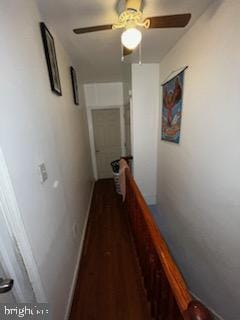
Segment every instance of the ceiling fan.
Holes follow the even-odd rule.
[[[122,33],[121,40],[124,49],[123,52],[124,56],[131,54],[136,47],[141,43],[142,39],[142,34],[140,28],[148,29],[163,28],[182,28],[186,26],[189,22],[191,18],[191,13],[162,16],[144,18],[143,13],[143,0],[120,0],[119,7],[121,7],[118,22],[114,24],[101,25],[74,29],[73,32],[77,34],[82,34],[92,32],[107,30],[125,29],[126,30]]]

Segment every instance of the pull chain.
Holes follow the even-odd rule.
[[[121,49],[122,53],[121,61],[123,64],[125,60],[124,53],[124,49],[123,45],[121,45]]]

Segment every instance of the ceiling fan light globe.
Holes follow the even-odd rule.
[[[121,39],[122,45],[128,49],[133,50],[139,45],[142,39],[142,34],[138,29],[134,28],[130,28],[126,30],[122,33]]]

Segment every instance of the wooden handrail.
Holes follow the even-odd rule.
[[[213,319],[210,313],[199,301],[195,301],[190,294],[184,279],[180,271],[171,255],[167,245],[157,226],[149,209],[138,187],[131,174],[129,169],[126,169],[126,199],[125,204],[128,214],[131,228],[139,261],[142,271],[145,285],[149,300],[151,304],[152,315],[154,319],[167,319],[206,320]],[[164,301],[167,306],[160,306]],[[159,309],[163,307],[164,311]]]

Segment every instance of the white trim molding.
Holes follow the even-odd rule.
[[[148,205],[156,205],[156,195],[149,195],[143,194],[143,196],[145,200]]]
[[[94,187],[95,183],[93,183],[91,189],[88,205],[87,211],[84,223],[82,234],[77,257],[77,261],[73,277],[73,279],[70,291],[69,298],[67,306],[66,313],[64,319],[67,320],[69,319],[71,311],[72,304],[76,287],[78,276],[79,269],[82,253],[84,243],[89,217],[91,206],[92,199]]]
[[[42,303],[47,302],[46,296],[43,287],[38,270],[36,262],[34,258],[32,250],[25,228],[24,224],[18,205],[14,190],[9,173],[5,159],[0,147],[0,198],[2,213],[10,235],[14,239],[17,251],[20,255],[25,266],[25,269],[29,278],[37,302]]]

